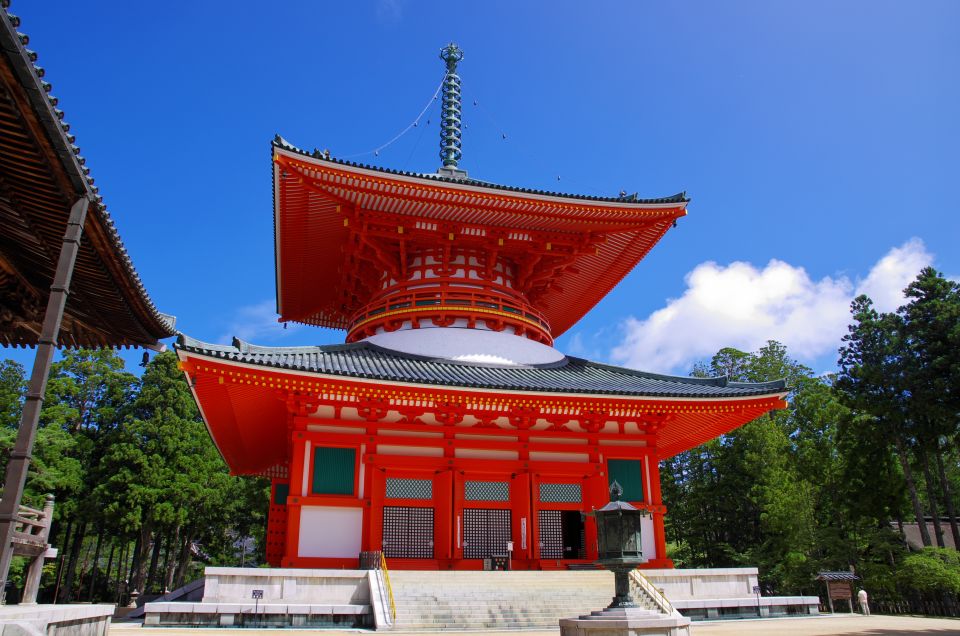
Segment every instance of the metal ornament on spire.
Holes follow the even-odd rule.
[[[457,65],[463,58],[463,52],[456,44],[452,42],[441,50],[440,57],[446,64],[447,71],[443,84],[441,122],[440,128],[441,138],[440,142],[442,166],[449,171],[457,171],[459,161],[462,155],[461,150],[461,116],[462,110],[461,99],[460,78],[456,73]]]

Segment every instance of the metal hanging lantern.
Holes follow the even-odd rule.
[[[621,608],[638,607],[630,592],[629,585],[629,572],[636,568],[643,560],[641,536],[641,522],[648,512],[638,509],[629,503],[620,500],[624,489],[615,480],[610,486],[611,502],[589,514],[595,518],[598,532],[598,564],[615,573],[615,582],[616,594],[609,608]]]

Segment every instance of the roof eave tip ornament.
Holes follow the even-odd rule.
[[[441,50],[439,57],[446,63],[446,74],[443,82],[440,130],[441,138],[440,142],[442,167],[437,172],[444,177],[463,179],[467,178],[467,173],[457,167],[462,154],[461,149],[461,117],[462,111],[460,79],[456,72],[458,63],[464,58],[463,51],[452,42]]]

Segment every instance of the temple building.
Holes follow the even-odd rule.
[[[447,64],[441,122],[441,168],[434,174],[416,174],[356,164],[298,148],[278,137],[272,146],[277,304],[280,320],[346,331],[345,345],[267,348],[236,340],[230,345],[207,344],[181,335],[176,349],[213,439],[234,474],[268,476],[272,481],[267,553],[270,564],[286,567],[357,567],[360,552],[380,550],[397,569],[480,569],[488,556],[508,555],[514,569],[557,569],[593,562],[597,553],[595,524],[585,513],[605,505],[614,479],[624,488],[624,498],[647,513],[642,544],[647,568],[672,567],[666,551],[658,462],[729,431],[785,403],[785,383],[743,384],[717,378],[670,377],[568,357],[553,347],[554,340],[570,328],[628,274],[687,211],[685,194],[659,198],[577,196],[498,185],[471,178],[460,167],[460,50],[450,44],[440,55]]]

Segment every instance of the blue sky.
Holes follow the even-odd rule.
[[[269,140],[277,132],[296,145],[391,168],[429,172],[439,167],[437,113],[376,156],[364,153],[385,143],[414,119],[442,79],[438,50],[453,39],[466,51],[460,69],[465,100],[464,167],[476,178],[512,185],[611,196],[622,189],[651,197],[688,191],[690,212],[620,286],[557,343],[566,352],[656,371],[687,373],[692,362],[727,344],[749,349],[776,338],[818,372],[832,369],[852,294],[868,290],[886,310],[897,306],[897,291],[926,263],[952,276],[960,274],[960,205],[957,200],[960,82],[960,3],[952,2],[542,2],[408,2],[54,3],[15,1],[12,6],[57,95],[140,274],[160,310],[177,315],[181,331],[216,342],[235,334],[263,344],[341,343],[344,333],[303,327],[277,328],[275,321]],[[8,351],[14,358],[28,362],[32,355]]]

